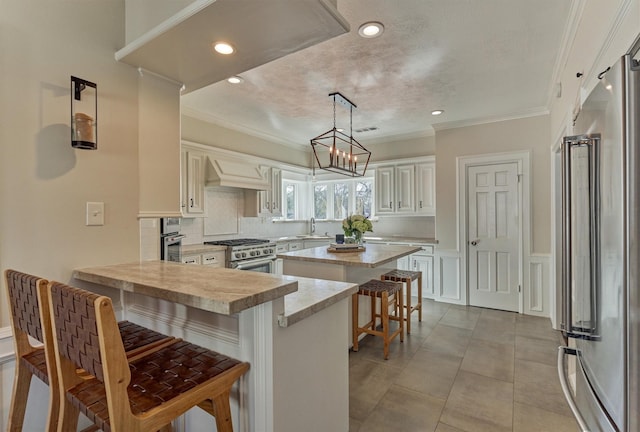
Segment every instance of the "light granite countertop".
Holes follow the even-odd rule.
[[[297,291],[299,282],[294,278],[256,272],[184,264],[166,261],[144,261],[79,269],[73,271],[73,277],[77,279],[173,302],[221,314],[231,315]]]
[[[358,290],[358,284],[290,276],[283,277],[298,281],[298,291],[285,296],[284,301],[284,306],[285,312],[278,317],[279,326],[284,327],[290,326],[350,296]]]
[[[326,246],[312,248],[295,251],[285,252],[276,255],[279,259],[326,263],[331,264],[373,268],[411,254],[420,251],[421,247],[399,245],[365,244],[365,250],[358,252],[329,252]]]

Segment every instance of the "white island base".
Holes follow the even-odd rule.
[[[337,253],[328,251],[324,246],[279,254],[278,257],[283,259],[283,274],[311,278],[317,278],[361,284],[372,279],[380,280],[382,274],[397,268],[397,259],[414,253],[421,249],[412,246],[390,245],[375,245],[367,244],[364,252]],[[371,320],[371,311],[368,298],[359,295],[358,321],[361,325]],[[351,301],[349,298],[347,332],[342,335],[344,346],[350,348],[353,344],[352,336]]]
[[[120,298],[123,318],[189,341],[250,363],[250,371],[241,378],[231,395],[231,406],[235,432],[349,432],[349,386],[348,353],[344,346],[343,339],[349,316],[349,298],[357,289],[357,285],[285,276],[268,275],[224,269],[208,269],[204,266],[158,263],[153,262],[75,270],[74,277],[79,281],[93,282],[84,287],[99,292],[111,291],[112,298]],[[175,422],[175,432],[210,432],[216,430],[213,418],[198,408],[191,410]],[[237,286],[230,289],[228,281],[237,277]],[[251,288],[271,285],[272,289]],[[230,312],[212,312],[221,308]],[[120,289],[119,293],[104,287]]]

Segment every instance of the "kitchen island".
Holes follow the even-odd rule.
[[[421,247],[400,245],[365,244],[365,251],[353,252],[330,252],[327,247],[323,246],[278,254],[277,257],[283,259],[283,274],[304,277],[325,279],[360,284],[372,279],[380,279],[381,275],[392,269],[396,268],[398,259],[419,251]],[[371,313],[367,299],[360,297],[358,322],[363,323],[370,321]],[[351,329],[352,325],[351,314],[351,307],[349,304],[349,317],[345,345],[349,348],[352,344]]]
[[[193,265],[161,261],[145,261],[74,270],[73,277],[85,288],[111,296],[121,319],[127,319],[203,346],[250,363],[251,369],[240,381],[231,398],[234,430],[248,432],[349,431],[348,393],[348,355],[341,338],[348,324],[348,300],[357,289],[356,284]],[[210,431],[216,428],[209,415],[197,410],[191,410],[178,423],[178,431]]]

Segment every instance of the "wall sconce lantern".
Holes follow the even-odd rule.
[[[97,149],[97,84],[72,76],[71,77],[71,133],[72,147],[80,149],[86,149],[93,150]]]
[[[333,98],[333,128],[327,132],[310,140],[315,161],[313,169],[315,176],[315,163],[321,169],[353,177],[360,177],[365,175],[371,154],[372,153],[365,148],[353,137],[352,120],[353,108],[357,107],[339,92],[335,92],[328,95]],[[349,109],[350,117],[350,128],[349,135],[344,134],[341,129],[336,128],[336,102]]]

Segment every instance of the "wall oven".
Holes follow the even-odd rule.
[[[181,241],[186,236],[179,233],[180,229],[180,218],[162,218],[161,221],[160,246],[160,259],[163,260],[181,262],[180,251]]]
[[[229,240],[225,240],[207,241],[206,244],[227,246],[225,267],[240,270],[246,270],[267,273],[275,273],[276,249],[276,244],[268,240],[260,239],[233,239]]]

